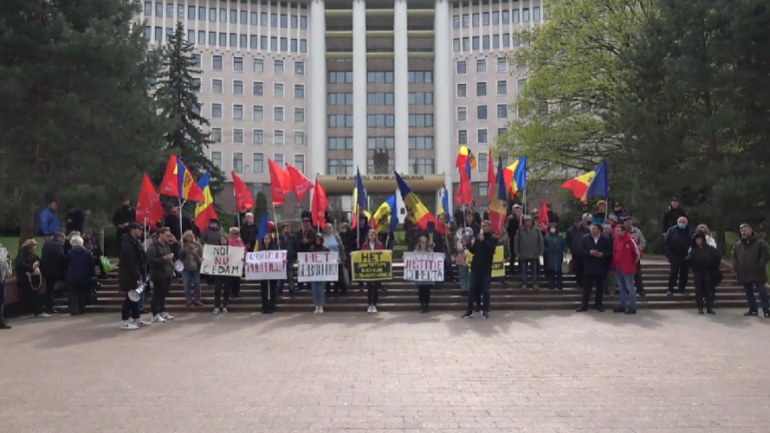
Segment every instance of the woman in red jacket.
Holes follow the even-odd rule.
[[[378,299],[378,295],[381,284],[378,280],[373,282],[366,282],[368,304],[369,304],[367,312],[371,314],[377,313],[376,307]],[[370,230],[367,235],[367,238],[361,247],[361,251],[383,250],[384,248],[382,244],[377,239],[377,234],[375,230]]]
[[[638,247],[632,237],[622,225],[617,225],[612,259],[615,278],[619,285],[620,297],[620,305],[612,311],[616,313],[636,314],[636,298],[634,286],[634,277],[640,258],[640,253]]]

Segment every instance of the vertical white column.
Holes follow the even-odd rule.
[[[247,18],[245,26],[246,26],[246,34],[247,38],[246,47],[248,53],[251,49],[251,37],[250,39],[251,33],[251,3],[249,0],[246,4],[246,8]]]
[[[281,14],[282,10],[281,5],[283,4],[279,1],[278,3],[277,1],[277,20],[278,18],[277,27],[278,31],[277,32],[277,49],[280,53],[281,51],[281,38],[282,34],[281,29],[281,18],[282,20]]]
[[[313,73],[308,73],[309,85],[309,131],[308,142],[310,175],[326,174],[327,123],[326,88],[327,77],[326,64],[325,9],[324,0],[311,0],[309,14],[309,64],[307,70]]]
[[[459,1],[459,9],[458,7],[459,13],[458,11],[460,21],[459,30],[460,52],[464,52],[463,51],[462,43],[464,34],[463,21],[463,3]]]
[[[272,34],[272,26],[271,7],[271,3],[269,0],[265,2],[266,7],[267,19],[267,51],[272,53],[272,46],[271,42]],[[325,18],[324,20],[324,33],[325,31]],[[324,50],[325,48],[325,40],[324,42]],[[325,12],[325,7],[324,10]]]
[[[367,79],[366,34],[366,0],[353,0],[353,122],[353,162],[363,174],[367,172]]]
[[[263,31],[262,25],[261,22],[261,4],[262,6],[261,0],[258,0],[257,7],[257,51],[261,53],[261,38]]]
[[[434,30],[434,102],[435,168],[435,172],[444,175],[445,183],[449,196],[449,203],[452,203],[452,172],[451,155],[454,154],[452,142],[452,96],[453,92],[450,37],[450,5],[448,0],[436,0],[435,7]]]
[[[409,137],[409,126],[408,121],[409,109],[408,56],[408,35],[407,31],[408,13],[406,0],[395,0],[394,11],[394,84],[395,158],[395,169],[400,173],[408,173],[409,149],[408,145]]]
[[[483,41],[484,29],[483,15],[484,9],[484,5],[483,0],[481,0],[478,5],[479,23],[479,50],[482,54],[484,51]]]
[[[473,14],[475,9],[473,4],[470,0],[468,3],[469,14],[468,12],[469,18],[469,52],[473,54],[473,33],[474,35],[473,28]],[[434,26],[434,31],[436,29]],[[435,11],[438,13],[438,10]]]
[[[236,38],[236,51],[240,52],[243,47],[240,46],[241,22],[240,18],[241,12],[241,3],[240,1],[236,3],[236,24],[235,28]],[[247,44],[248,46],[248,41]]]

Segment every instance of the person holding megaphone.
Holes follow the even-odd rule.
[[[150,322],[142,320],[139,311],[139,304],[131,299],[132,295],[144,289],[146,278],[145,266],[146,260],[144,251],[140,242],[144,228],[137,222],[129,224],[129,230],[121,240],[121,247],[119,257],[119,288],[125,295],[122,310],[122,319],[121,330],[134,330],[141,326],[150,325]]]

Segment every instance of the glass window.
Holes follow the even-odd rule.
[[[278,97],[280,98],[284,97],[284,84],[282,83],[274,83],[274,97]]]
[[[506,133],[507,135],[507,128],[503,128],[505,127],[501,128],[498,128],[497,131],[497,136],[504,136]]]
[[[478,130],[478,143],[481,144],[486,144],[488,141],[488,133],[486,129],[482,129]]]
[[[288,18],[286,14],[281,14],[280,18],[281,20],[281,28],[287,28],[288,26]]]
[[[460,50],[460,39],[458,38],[454,38],[453,41],[453,51],[455,52],[459,52]]]
[[[243,171],[243,154],[239,152],[234,152],[233,155],[233,170],[237,173],[242,173]]]
[[[301,16],[300,19],[300,28],[303,29],[307,29],[307,16]]]
[[[219,9],[219,21],[222,23],[226,23],[227,21],[227,10],[225,9]]]
[[[200,92],[201,88],[201,79],[199,78],[193,78],[193,87],[196,92]]]
[[[155,27],[155,41],[162,41],[163,39],[163,28],[161,27]]]
[[[215,32],[209,32],[208,45],[212,46],[216,46],[217,40],[217,36]]]
[[[276,37],[271,37],[270,40],[271,50],[276,51],[278,50],[278,38]]]
[[[458,143],[462,145],[464,145],[468,143],[467,136],[467,130],[459,130],[458,133]]]
[[[507,10],[503,10],[502,15],[502,23],[505,24],[509,24],[510,22],[510,18],[509,11]]]
[[[294,134],[294,145],[298,145],[300,146],[305,144],[304,141],[304,132],[300,131],[295,131]]]
[[[533,10],[533,19],[536,23],[537,22],[541,21],[541,15],[540,11],[541,11],[540,7],[534,7]]]
[[[279,106],[278,107],[274,107],[274,121],[284,121],[284,108]]]
[[[477,119],[480,120],[486,120],[487,118],[487,106],[485,105],[479,105],[481,106],[477,106]]]
[[[222,105],[217,103],[213,103],[215,104],[212,104],[212,110],[211,114],[212,118],[222,118]]]
[[[240,120],[244,119],[243,118],[243,106],[239,104],[237,104],[233,106],[233,119]]]
[[[216,9],[214,8],[210,8],[209,11],[209,20],[210,22],[214,22],[216,21],[217,13]]]
[[[478,82],[477,85],[477,96],[485,96],[487,95],[487,91],[486,82]]]
[[[233,132],[233,142],[238,144],[242,144],[243,142],[243,129],[234,129]]]
[[[301,39],[300,42],[300,52],[302,53],[306,53],[307,51],[307,40],[305,39]]]
[[[497,72],[506,72],[507,70],[507,62],[506,58],[502,57],[498,57],[496,62],[497,68]]]
[[[513,23],[519,23],[520,21],[519,10],[515,9],[512,11],[513,15]]]
[[[263,12],[260,15],[260,25],[263,26],[267,26],[268,24],[268,18],[267,13]]]
[[[502,119],[506,118],[508,117],[508,113],[507,106],[506,104],[499,104],[497,107],[497,118]]]
[[[275,130],[274,133],[274,145],[284,145],[284,131],[280,130]],[[280,164],[283,169],[283,161],[281,160]],[[277,158],[276,159],[276,163],[278,163],[279,162]]]
[[[247,11],[243,10],[241,10],[240,13],[240,23],[243,24],[248,24],[248,15]]]
[[[490,39],[489,35],[484,35],[482,38],[482,48],[486,50],[490,49]]]
[[[500,39],[498,34],[496,34],[492,36],[493,48],[495,49],[499,49],[500,47]]]
[[[288,39],[286,38],[280,38],[280,49],[285,52],[288,51]]]
[[[212,82],[212,93],[215,94],[222,94],[223,92],[223,83],[221,79],[213,79]]]
[[[264,50],[267,50],[268,46],[268,41],[267,36],[260,36],[260,48]]]
[[[469,51],[470,49],[470,41],[469,37],[463,37],[462,42],[462,50],[465,51]]]
[[[528,8],[524,8],[522,11],[522,19],[525,23],[530,21],[530,12]]]
[[[458,61],[457,64],[457,74],[462,75],[467,74],[467,70],[466,61],[462,60],[464,61]]]
[[[253,25],[258,25],[258,13],[256,12],[251,12],[250,15],[250,24]]]
[[[233,24],[237,23],[237,21],[238,15],[237,10],[231,9],[230,12],[230,23],[234,23]]]
[[[284,61],[282,60],[275,60],[274,63],[274,73],[279,75],[283,75],[284,73]]]
[[[163,15],[163,4],[161,3],[156,3],[155,8],[155,15],[158,17],[162,17]]]
[[[243,81],[237,80],[236,79],[233,83],[233,94],[236,95],[243,95]]]
[[[472,25],[475,27],[479,26],[479,15],[478,13],[474,13],[473,15],[472,13]]]
[[[478,50],[480,49],[479,38],[478,36],[474,36],[472,39],[472,47],[474,50]]]
[[[278,27],[278,15],[274,13],[272,13],[271,16],[271,27],[276,28]]]
[[[199,7],[198,10],[198,20],[201,21],[205,21],[206,17],[206,8],[204,7]]]
[[[485,73],[487,72],[486,63],[486,59],[477,59],[476,62],[476,72],[479,73]]]
[[[506,48],[510,47],[511,42],[511,38],[509,33],[504,33],[502,38],[503,40],[503,47]]]
[[[291,28],[293,29],[297,29],[298,27],[298,16],[294,15],[292,15],[291,18]]]
[[[221,171],[222,167],[222,152],[218,151],[212,151],[211,155],[212,161],[212,165],[220,169]]]
[[[264,143],[264,135],[263,130],[255,130],[257,129],[253,130],[253,144],[258,145],[260,145]]]
[[[524,88],[526,83],[526,79],[518,79],[517,82],[517,93],[520,93]]]
[[[299,76],[303,76],[304,74],[304,62],[300,61],[295,61],[294,64],[295,67],[294,70],[295,75]]]
[[[478,155],[478,162],[477,167],[479,172],[487,172],[488,168],[488,153],[482,152],[481,151]]]
[[[469,26],[470,21],[470,17],[468,14],[464,14],[462,17],[462,27],[464,28],[468,28]]]
[[[263,173],[264,169],[264,155],[261,153],[255,153],[253,156],[253,163],[252,165],[253,173],[259,174]]]
[[[195,35],[195,30],[188,30],[187,39],[187,41],[194,44],[196,40]]]
[[[145,2],[144,5],[144,14],[147,16],[151,16],[152,14],[152,3],[150,2]]]
[[[497,95],[506,95],[507,93],[507,80],[499,80],[497,83]]]
[[[492,24],[495,25],[499,24],[500,13],[498,11],[494,11],[492,14]]]
[[[198,45],[205,45],[206,43],[206,32],[204,31],[198,31],[198,42],[197,40]]]
[[[457,97],[459,98],[463,98],[467,97],[467,84],[465,83],[459,83],[457,86]]]
[[[305,122],[304,121],[304,109],[298,107],[294,109],[294,122],[299,123]]]
[[[222,47],[226,47],[227,45],[227,34],[225,33],[219,33],[219,46]]]
[[[483,14],[482,12],[482,25],[487,26],[489,25],[489,14],[488,12],[484,12]]]
[[[250,48],[255,49],[259,48],[258,47],[258,36],[256,35],[250,35]]]
[[[304,155],[294,155],[294,165],[300,172],[304,173]]]
[[[256,121],[260,121],[264,120],[264,113],[263,106],[258,105],[254,105],[253,108],[253,120]]]
[[[460,28],[460,16],[458,15],[454,15],[453,18],[453,28],[456,29]]]
[[[263,73],[264,71],[264,63],[263,59],[259,58],[255,58],[253,61],[253,72],[258,73]]]
[[[264,96],[264,86],[263,82],[253,82],[253,95],[256,96]]]
[[[215,143],[221,143],[222,141],[222,130],[219,128],[213,128],[212,127],[210,136],[212,141]]]
[[[238,45],[238,38],[237,34],[233,33],[230,33],[229,36],[229,46],[232,47],[237,47]]]
[[[458,107],[457,109],[457,113],[458,121],[466,121],[467,119],[467,107]]]
[[[304,99],[304,85],[300,85],[298,84],[294,86],[294,98],[297,99]]]

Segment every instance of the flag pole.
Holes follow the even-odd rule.
[[[146,223],[147,219],[148,218],[144,217],[143,222],[143,248],[146,254],[147,244],[146,242],[147,238],[147,225]]]
[[[524,213],[525,215],[528,214],[527,209],[528,209],[527,202],[527,190],[525,189],[523,193],[523,201]]]
[[[180,237],[183,236],[183,208],[184,203],[182,202],[182,198],[180,197],[178,198],[179,208],[179,219],[180,233]],[[181,238],[180,240],[177,241],[181,241]]]
[[[274,201],[272,205],[273,207],[275,222],[275,224],[274,224],[277,231],[279,224],[277,217],[277,213],[275,205]],[[278,248],[280,249],[280,236],[278,235],[276,235],[276,240]]]

